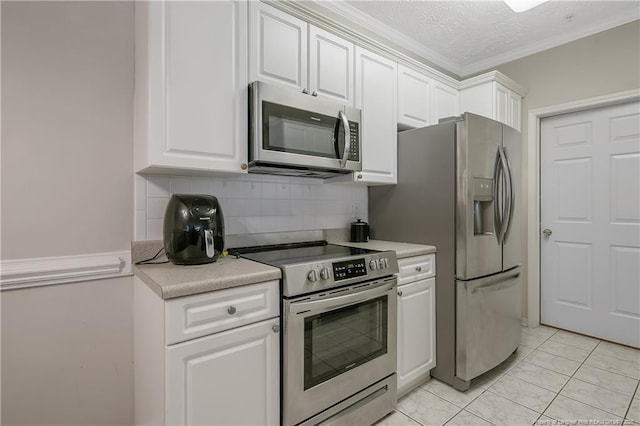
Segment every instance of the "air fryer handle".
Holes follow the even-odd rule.
[[[214,240],[213,231],[209,230],[205,230],[204,232],[205,236],[205,241],[206,253],[207,257],[212,258],[215,256],[215,247]]]

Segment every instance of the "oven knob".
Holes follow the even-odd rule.
[[[388,260],[385,258],[381,258],[380,260],[381,268],[388,268]]]
[[[307,277],[309,281],[313,282],[317,282],[318,280],[318,275],[316,270],[312,270],[309,272]]]
[[[326,280],[330,278],[330,273],[328,269],[329,268],[323,268],[322,270],[321,268],[320,275],[321,279]]]
[[[372,259],[369,264],[370,269],[373,270],[377,270],[378,268],[378,261]]]

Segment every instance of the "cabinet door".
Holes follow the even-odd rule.
[[[247,3],[234,1],[210,2],[152,2],[136,5],[136,170],[156,167],[187,170],[242,172],[241,165],[247,161],[248,100],[247,83]]]
[[[433,123],[431,115],[431,100],[432,80],[428,77],[418,72],[408,68],[402,65],[398,65],[398,124],[406,127],[415,128],[427,126]]]
[[[412,385],[416,385],[422,380],[428,377],[431,369],[435,367],[435,278],[426,279],[398,287],[398,352],[397,356],[398,388],[399,393],[407,391]]]
[[[499,83],[495,83],[495,90],[494,94],[495,98],[494,105],[495,111],[494,115],[494,119],[505,124],[510,125],[509,115],[510,105],[510,91]]]
[[[364,49],[356,46],[356,80],[355,91],[356,107],[362,110],[361,136],[362,140],[362,172],[356,174],[358,181],[369,183],[396,184],[397,180],[397,68],[396,63]]]
[[[250,1],[250,81],[257,80],[282,84],[301,90],[307,88],[307,28],[308,24],[305,22],[258,1]]]
[[[434,115],[432,121],[434,124],[438,122],[438,120],[442,118],[455,116],[459,115],[459,91],[440,82],[434,81],[433,88],[433,105]]]
[[[279,387],[279,334],[272,328],[279,325],[279,319],[272,319],[170,346],[166,349],[166,413],[167,425],[279,425],[280,392]]]
[[[509,94],[509,121],[507,124],[519,131],[521,130],[521,108],[522,98],[518,95],[510,91]]]
[[[309,30],[309,93],[316,93],[320,96],[334,99],[352,106],[354,105],[354,44],[330,33],[310,25]]]

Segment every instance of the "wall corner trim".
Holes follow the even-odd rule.
[[[0,260],[0,291],[11,290],[30,287],[61,284],[82,281],[128,276],[132,275],[131,258],[130,251],[114,252],[54,257],[10,260]]]

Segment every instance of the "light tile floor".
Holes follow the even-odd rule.
[[[433,425],[548,425],[563,424],[586,425],[640,425],[640,350],[635,349],[545,326],[534,328],[522,328],[520,348],[510,358],[496,368],[473,380],[470,389],[463,393],[433,378],[399,400],[395,411],[378,422],[376,426]]]

